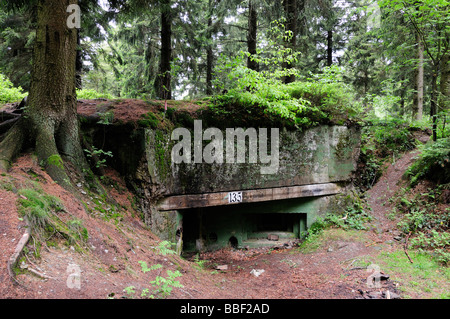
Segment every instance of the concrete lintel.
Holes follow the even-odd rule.
[[[246,203],[270,201],[298,198],[324,196],[337,194],[341,192],[341,187],[333,183],[319,184],[286,187],[265,189],[245,190],[238,190],[231,192],[208,193],[202,194],[180,195],[167,197],[159,202],[158,209],[161,211],[167,211],[183,209],[231,205]],[[234,200],[229,200],[231,195]]]

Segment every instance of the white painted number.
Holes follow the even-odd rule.
[[[242,202],[243,199],[242,192],[230,192],[228,195],[228,199],[229,203],[235,203]]]

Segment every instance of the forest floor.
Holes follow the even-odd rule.
[[[85,208],[93,205],[94,198],[81,187],[79,194],[69,193],[53,182],[37,163],[33,155],[25,155],[17,160],[10,172],[0,177],[0,299],[74,299],[139,298],[143,289],[154,289],[150,282],[158,276],[168,277],[167,270],[180,270],[181,276],[176,278],[183,286],[176,288],[168,295],[168,299],[369,299],[396,298],[435,298],[450,291],[450,283],[437,269],[436,276],[411,278],[405,268],[417,255],[412,252],[407,255],[404,251],[405,243],[396,227],[397,221],[386,217],[393,207],[389,200],[403,185],[402,175],[418,153],[411,151],[393,163],[388,163],[381,178],[365,196],[374,218],[367,230],[349,231],[334,228],[325,230],[317,240],[300,247],[278,247],[254,249],[224,249],[187,258],[162,254],[160,250],[160,240],[148,230],[133,207],[132,196],[127,190],[121,177],[114,170],[107,170],[110,194],[121,208],[114,217],[90,213]],[[25,224],[18,214],[17,203],[19,196],[15,190],[32,186],[37,182],[45,192],[61,199],[68,214],[81,220],[89,235],[85,250],[80,251],[62,242],[41,247],[37,258],[32,252],[38,250],[38,245],[32,238],[27,245],[28,254],[19,261],[15,283],[8,274],[6,265],[23,233]],[[371,269],[379,270],[381,275],[380,286],[373,287],[370,277],[373,273]],[[148,266],[159,264],[163,267],[143,274],[139,261],[145,261]],[[396,266],[389,265],[389,256],[396,258]],[[423,281],[428,289],[416,289]],[[409,284],[414,280],[415,288]],[[422,191],[419,184],[417,191]]]

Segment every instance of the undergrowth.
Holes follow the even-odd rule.
[[[60,199],[54,196],[46,194],[42,189],[35,188],[33,189],[20,189],[18,192],[19,198],[17,202],[18,211],[21,217],[27,220],[31,228],[32,236],[36,238],[43,243],[48,243],[55,239],[62,239],[69,246],[74,246],[80,250],[89,237],[87,229],[83,225],[82,221],[71,216],[67,213]]]
[[[383,165],[388,161],[394,161],[400,157],[402,153],[415,149],[417,145],[413,132],[417,130],[415,125],[399,119],[393,118],[388,118],[384,120],[380,120],[376,118],[372,118],[367,120],[365,125],[362,129],[361,142],[361,151],[358,163],[358,171],[356,175],[355,185],[364,191],[371,188],[378,180],[381,176],[383,172]]]
[[[16,88],[9,79],[2,74],[0,74],[0,106],[6,103],[10,103],[17,102],[21,101],[26,95],[21,87]]]
[[[333,211],[328,213],[323,217],[319,217],[309,228],[306,233],[302,234],[304,240],[301,246],[302,247],[318,242],[318,238],[320,237],[324,230],[331,228],[338,228],[346,231],[353,230],[368,230],[368,223],[373,219],[367,208],[363,200],[356,194],[346,196],[350,202],[345,209]]]
[[[429,254],[439,262],[448,266],[450,262],[450,208],[442,204],[442,194],[445,189],[442,185],[423,193],[413,193],[410,187],[402,188],[390,201],[395,205],[390,217],[399,219],[397,226],[402,232],[405,238],[410,238],[409,243],[411,248],[417,249],[421,252]]]

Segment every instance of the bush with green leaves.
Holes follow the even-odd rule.
[[[418,158],[408,169],[406,173],[410,178],[412,186],[416,185],[420,180],[427,179],[431,180],[440,184],[446,184],[450,182],[450,138],[442,138],[435,142],[431,142],[425,145],[420,147],[420,154]]]
[[[398,158],[401,153],[412,150],[416,147],[416,141],[413,132],[417,129],[411,126],[405,120],[389,117],[383,120],[376,118],[370,118],[366,120],[366,125],[362,128],[361,141],[361,148],[357,176],[355,183],[361,190],[370,189],[382,175],[382,167],[386,160]]]
[[[8,103],[12,103],[21,101],[26,95],[21,87],[17,88],[13,86],[12,82],[2,74],[0,74],[0,105]]]
[[[183,286],[179,281],[174,279],[182,276],[179,270],[174,271],[168,270],[166,272],[166,277],[159,275],[156,276],[154,280],[150,282],[152,288],[144,288],[141,292],[140,297],[144,298],[157,299],[164,299],[169,297],[174,288],[182,288]],[[141,266],[141,269],[144,274],[156,270],[164,268],[161,264],[156,264],[149,267],[146,262],[142,261],[138,261]],[[123,289],[128,295],[132,297],[136,292],[134,286],[130,286]]]
[[[115,97],[108,93],[100,93],[93,89],[84,89],[80,90],[77,90],[76,92],[78,100],[79,99],[89,100],[98,99],[115,99],[113,98]]]
[[[284,84],[283,78],[293,75],[300,79],[299,71],[291,67],[286,69],[285,65],[296,62],[298,53],[287,48],[283,45],[290,35],[289,31],[283,31],[283,25],[274,21],[266,47],[258,49],[257,55],[251,55],[247,52],[242,52],[233,58],[222,56],[216,68],[216,87],[225,93],[215,96],[212,101],[214,106],[220,111],[230,105],[245,108],[250,113],[253,108],[262,108],[265,113],[272,114],[288,121],[300,128],[332,123],[343,124],[351,117],[356,117],[359,112],[353,99],[354,95],[348,85],[344,83],[342,75],[343,70],[336,66],[325,68],[320,75],[315,75],[294,83]],[[260,65],[260,71],[256,71],[247,67],[246,62],[249,57]]]
[[[410,191],[410,187],[401,189],[390,200],[395,206],[394,215],[399,218],[397,226],[404,234],[411,237],[410,246],[433,256],[438,261],[448,265],[450,258],[450,254],[448,250],[450,247],[450,236],[448,231],[450,227],[450,208],[442,209],[440,202],[442,193],[445,189],[443,184],[434,189],[429,189],[424,193],[415,194]]]

